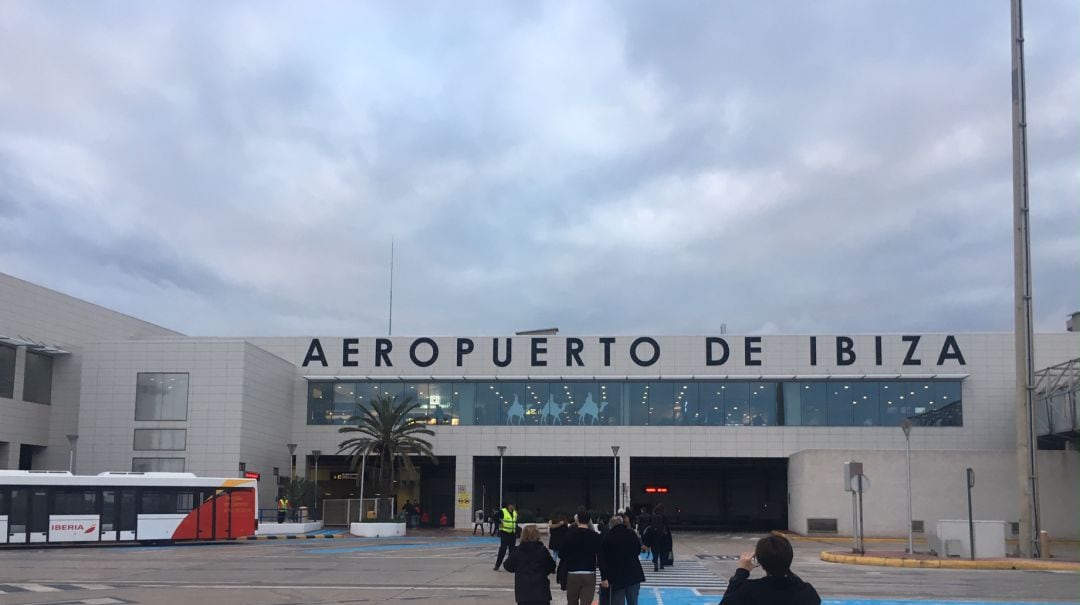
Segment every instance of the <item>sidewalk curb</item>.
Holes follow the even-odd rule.
[[[1067,571],[1080,572],[1080,563],[1046,561],[1025,559],[1005,560],[926,559],[907,558],[900,556],[895,557],[869,556],[825,551],[821,552],[820,559],[827,562],[856,565],[913,568],[985,570]]]
[[[249,536],[242,538],[234,538],[231,540],[293,540],[316,539],[333,539],[350,537],[348,533],[342,534],[332,534],[310,535],[306,534],[296,535],[283,535]]]
[[[849,542],[853,540],[853,536],[847,535],[807,535],[784,531],[772,530],[771,534],[787,538],[790,541],[845,542]],[[907,540],[905,537],[868,537],[863,539],[867,543],[891,543],[906,544]],[[1080,540],[1066,539],[1054,539],[1053,544],[1067,545],[1071,546],[1080,545]],[[926,537],[914,537],[914,543],[929,543]],[[1014,544],[1018,541],[1014,538],[1010,538],[1005,541],[1010,544]]]

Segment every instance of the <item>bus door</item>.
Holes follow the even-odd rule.
[[[43,543],[48,541],[49,518],[48,497],[48,493],[46,489],[36,487],[28,489],[29,503],[29,509],[28,513],[29,519],[29,542],[34,543]]]
[[[215,534],[214,529],[215,518],[214,509],[215,503],[214,492],[211,490],[200,490],[196,492],[196,522],[197,526],[196,539],[203,540],[209,540],[213,539]]]
[[[8,540],[8,525],[9,511],[8,502],[9,498],[8,489],[0,487],[0,544],[6,544]]]
[[[102,503],[100,521],[100,541],[116,541],[118,538],[118,520],[119,509],[117,505],[117,489],[107,488],[102,490]]]
[[[10,498],[7,533],[8,542],[15,544],[27,543],[29,536],[29,488],[13,488],[10,492]]]
[[[214,537],[218,539],[232,538],[232,519],[231,490],[216,490],[213,507],[215,520]]]
[[[117,531],[120,541],[136,540],[137,520],[137,513],[136,506],[137,500],[135,488],[125,488],[118,491]]]

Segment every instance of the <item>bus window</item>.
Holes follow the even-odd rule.
[[[50,513],[56,515],[92,515],[97,514],[97,491],[78,488],[59,488],[54,491],[54,505]]]
[[[111,489],[105,489],[102,493],[102,508],[100,524],[100,529],[102,534],[116,532],[116,491]]]
[[[124,532],[135,532],[137,527],[136,494],[135,489],[123,489],[120,493],[119,531]]]

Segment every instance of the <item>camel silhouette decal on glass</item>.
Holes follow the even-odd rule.
[[[554,396],[550,394],[547,402],[541,410],[541,424],[546,424],[548,418],[551,418],[551,424],[562,424],[562,419],[561,414],[569,404],[569,402],[564,402],[561,406],[554,401]]]
[[[588,392],[585,402],[577,412],[578,420],[578,424],[581,425],[587,424],[585,419],[591,416],[592,420],[590,424],[598,424],[599,420],[599,415],[608,405],[608,401],[603,401],[598,407],[592,398],[592,394]]]
[[[524,408],[519,401],[517,395],[514,396],[512,404],[507,412],[507,424],[509,425],[514,424],[513,420],[517,417],[517,424],[519,425],[523,424],[525,413]]]

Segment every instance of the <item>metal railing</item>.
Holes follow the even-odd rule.
[[[1078,390],[1080,390],[1080,357],[1036,372],[1035,377],[1036,381],[1034,399],[1035,423],[1036,434],[1041,437],[1052,436],[1075,437],[1080,428],[1078,421]]]
[[[381,518],[392,518],[395,513],[395,498],[389,498],[337,499],[322,500],[322,513],[324,527],[341,526],[347,526],[352,523]]]
[[[258,517],[260,524],[267,523],[289,522],[290,523],[305,523],[313,521],[312,511],[305,507],[291,508],[282,515],[278,509],[274,508],[264,508],[258,510]]]

